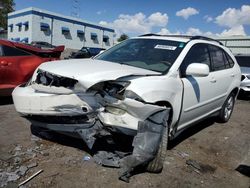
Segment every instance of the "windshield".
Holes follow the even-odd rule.
[[[97,56],[95,59],[113,62],[116,63],[124,64],[149,70],[158,71],[156,72],[166,73],[170,68],[184,47],[186,43],[181,42],[165,40],[151,39],[129,39],[117,45]]]

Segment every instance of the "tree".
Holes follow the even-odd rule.
[[[14,12],[14,7],[15,5],[14,0],[0,0],[0,28],[2,28],[6,30],[7,30],[7,25],[8,13],[12,12],[13,10]]]
[[[123,34],[116,40],[119,42],[120,42],[129,38],[128,35],[124,34]]]

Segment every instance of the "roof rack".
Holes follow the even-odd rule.
[[[215,39],[207,37],[201,36],[193,36],[189,39],[192,40],[197,40],[195,39],[205,40],[217,42],[221,45],[223,45],[223,43]]]
[[[180,37],[190,39],[190,41],[193,40],[198,40],[196,39],[211,41],[217,42],[221,45],[223,45],[223,43],[215,39],[203,36],[197,36],[181,35],[163,35],[151,33],[147,34],[141,35],[139,37],[154,36],[170,37]]]
[[[193,36],[183,35],[163,35],[151,33],[147,34],[141,35],[138,37],[152,36],[156,36],[169,37],[179,37],[186,38],[190,38]]]

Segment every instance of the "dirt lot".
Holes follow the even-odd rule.
[[[250,178],[241,174],[235,170],[240,164],[250,165],[250,100],[238,100],[236,104],[234,112],[230,121],[225,124],[219,124],[214,122],[213,118],[200,123],[196,126],[186,131],[175,140],[171,142],[171,146],[164,165],[164,169],[161,174],[139,173],[131,178],[129,184],[119,181],[117,173],[119,169],[103,167],[96,164],[82,141],[61,135],[47,133],[43,136],[48,139],[42,139],[31,135],[30,123],[17,114],[9,98],[0,98],[0,186],[4,183],[3,173],[12,173],[20,177],[12,176],[16,180],[9,183],[4,187],[16,187],[21,182],[42,168],[43,172],[23,186],[26,187],[128,187],[200,187],[234,187],[250,188]],[[85,156],[90,156],[90,160],[84,160]]]

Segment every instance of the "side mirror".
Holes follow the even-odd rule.
[[[186,70],[186,75],[197,77],[205,77],[209,75],[209,69],[208,65],[200,63],[192,63],[189,65],[188,66]]]

